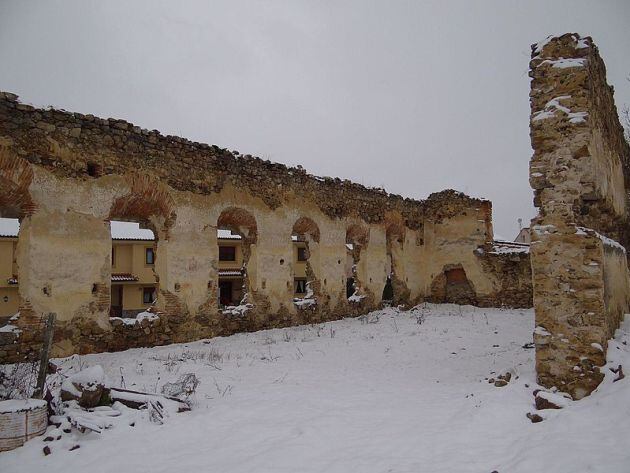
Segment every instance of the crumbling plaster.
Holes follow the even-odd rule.
[[[24,321],[48,312],[58,313],[53,354],[110,350],[190,340],[249,330],[329,320],[378,308],[390,268],[393,272],[395,304],[410,304],[431,298],[431,283],[450,264],[463,264],[481,304],[501,306],[500,267],[484,265],[476,249],[492,240],[491,203],[452,191],[437,192],[424,201],[416,201],[337,179],[312,177],[299,168],[290,168],[218,148],[140,129],[126,122],[54,110],[37,109],[20,103],[12,94],[0,93],[0,178],[5,185],[0,193],[0,215],[22,219],[17,255],[20,284],[20,319]],[[109,319],[111,244],[108,220],[133,220],[152,229],[158,239],[154,271],[159,285],[157,302],[153,308],[161,317],[131,327]],[[217,305],[218,263],[217,228],[226,226],[242,234],[246,264],[247,308],[241,315],[222,314]],[[300,219],[312,221],[317,229],[309,233],[309,267],[316,286],[316,304],[304,310],[293,304],[292,236]],[[346,297],[346,243],[355,243],[356,279],[362,299],[350,302]],[[0,358],[10,359],[12,355],[0,347]]]
[[[605,362],[607,343],[623,316],[630,308],[630,289],[626,250],[628,246],[628,202],[630,149],[624,139],[613,97],[613,89],[606,83],[605,66],[591,38],[566,33],[532,46],[530,103],[531,107],[530,132],[534,154],[530,163],[530,181],[539,213],[532,221],[531,259],[536,327],[534,338],[536,345],[536,366],[539,382],[548,387],[554,386],[578,399],[592,392],[603,378],[600,368]]]

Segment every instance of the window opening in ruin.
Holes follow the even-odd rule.
[[[392,279],[389,275],[386,280],[386,283],[383,290],[382,297],[382,302],[386,305],[391,304],[393,301],[394,295],[394,291],[392,283]]]
[[[17,246],[20,230],[20,223],[18,219],[12,218],[0,218],[0,261],[2,264],[0,267],[0,327],[19,311],[19,286],[17,260]]]
[[[356,304],[366,297],[359,275],[360,272],[359,267],[362,263],[361,258],[362,250],[367,246],[369,239],[368,229],[359,224],[350,224],[346,231],[346,293],[348,301]]]
[[[245,263],[242,258],[243,253],[242,240],[241,236],[233,233],[227,229],[220,229],[217,233],[217,238],[219,250],[218,285],[218,300],[219,308],[223,308],[232,306],[239,305],[245,293],[243,273]]]
[[[243,314],[253,307],[250,291],[250,268],[248,268],[252,254],[255,254],[255,246],[257,239],[257,224],[255,219],[249,211],[236,207],[230,207],[223,210],[217,220],[218,268],[217,303],[220,309],[225,312]]]
[[[350,276],[351,277],[347,277],[346,282],[346,297],[349,298],[354,294],[355,290],[355,283],[354,278]]]
[[[127,221],[111,220],[110,225],[111,244],[110,293],[110,317],[117,317],[132,318],[147,310],[156,303],[159,286],[155,272],[155,266],[158,255],[156,250],[157,244],[154,231],[146,227],[137,221]]]
[[[464,268],[460,266],[447,269],[444,272],[445,285],[444,294],[444,302],[462,304],[469,304],[473,305],[476,304],[476,293],[471,283],[468,278]]]
[[[317,305],[317,296],[320,291],[320,282],[317,275],[319,259],[319,246],[320,234],[318,225],[311,219],[307,217],[301,217],[294,224],[291,237],[292,249],[294,255],[293,260],[294,294],[294,303],[299,309]]]
[[[384,305],[390,305],[393,303],[394,295],[394,288],[392,284],[393,272],[392,255],[388,253],[387,257],[386,274],[387,274],[386,281],[382,294],[382,301]]]

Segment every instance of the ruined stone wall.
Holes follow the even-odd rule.
[[[22,220],[17,255],[21,302],[19,324],[47,312],[57,312],[54,355],[62,355],[186,341],[243,331],[330,320],[352,314],[360,314],[379,307],[383,290],[392,267],[395,303],[412,304],[429,297],[433,278],[449,265],[464,265],[474,288],[476,300],[492,300],[502,306],[495,269],[483,265],[474,251],[492,238],[491,203],[452,191],[439,192],[420,202],[342,180],[310,176],[302,169],[289,167],[219,148],[141,129],[126,122],[61,111],[37,109],[21,103],[12,94],[0,93],[0,215]],[[130,325],[109,318],[111,255],[109,220],[137,221],[153,230],[157,240],[155,271],[159,286],[157,303],[153,309],[160,318]],[[218,311],[217,227],[227,227],[243,236],[247,295],[242,306],[228,313]],[[298,306],[293,302],[292,236],[297,229],[312,238],[310,266],[315,303]],[[346,299],[346,243],[354,243],[358,297],[351,302]]]
[[[628,194],[630,149],[625,141],[614,102],[612,89],[606,82],[604,63],[590,37],[583,38],[576,34],[567,34],[533,45],[530,66],[531,139],[534,153],[530,163],[530,180],[539,214],[532,222],[531,260],[537,328],[535,332],[537,371],[540,383],[548,387],[555,386],[579,399],[590,393],[603,379],[598,367],[604,364],[607,341],[630,306],[630,289],[625,249],[620,243],[628,245]]]
[[[522,245],[497,242],[480,247],[477,253],[486,274],[499,274],[499,279],[493,278],[492,280],[495,285],[490,299],[480,299],[479,305],[487,307],[498,307],[502,306],[516,308],[531,308],[533,304],[532,276],[529,249],[528,245]]]

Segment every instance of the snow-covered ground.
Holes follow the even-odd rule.
[[[592,396],[560,410],[537,411],[546,419],[534,425],[525,415],[535,411],[532,392],[536,387],[532,343],[533,311],[486,309],[449,305],[425,305],[404,313],[390,308],[359,319],[347,319],[331,323],[251,333],[179,345],[69,358],[59,362],[66,373],[100,363],[113,386],[120,386],[122,377],[127,388],[151,392],[191,371],[201,379],[191,412],[170,415],[163,426],[149,422],[146,411],[128,410],[112,421],[113,426],[99,434],[68,434],[60,441],[44,442],[42,436],[11,452],[0,454],[0,472],[177,472],[457,472],[508,473],[527,472],[630,472],[630,376],[618,382],[606,367],[606,380]],[[610,365],[630,366],[630,320],[626,322],[609,348]],[[486,380],[509,371],[513,377],[506,387],[496,387]],[[48,444],[53,453],[45,457],[41,451]]]

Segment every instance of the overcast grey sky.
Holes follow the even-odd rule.
[[[516,236],[518,216],[527,221],[534,214],[527,164],[532,153],[529,140],[528,66],[531,44],[551,34],[574,32],[593,36],[607,65],[609,82],[615,86],[617,106],[630,102],[630,8],[630,1],[379,1],[115,1],[0,1],[0,90],[18,93],[25,102],[107,117],[123,118],[141,126],[236,150],[291,165],[301,164],[312,173],[346,178],[410,197],[421,198],[448,187],[493,200],[495,233],[508,238]]]

